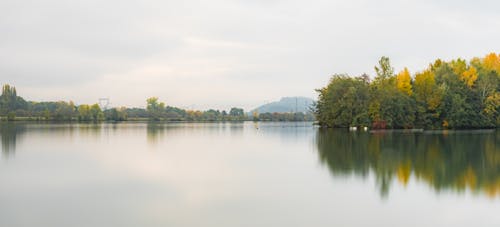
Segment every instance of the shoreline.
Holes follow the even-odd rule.
[[[89,121],[82,121],[77,119],[67,120],[55,120],[51,119],[49,120],[45,119],[17,117],[13,120],[7,120],[6,117],[0,117],[0,123],[24,123],[22,122],[29,123],[35,122],[44,123],[80,123],[89,124],[112,123],[122,123],[129,122],[152,123],[232,123],[255,122],[311,122],[312,126],[314,121],[278,121],[258,120],[256,121],[252,119],[246,120],[212,120],[214,121],[208,120],[150,120],[147,118],[132,118],[125,120],[118,121],[114,120]]]

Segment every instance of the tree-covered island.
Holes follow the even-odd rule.
[[[318,90],[319,96],[315,111],[318,122],[323,127],[369,127],[375,129],[409,129],[413,128],[428,129],[463,129],[496,128],[500,127],[500,55],[492,53],[482,58],[474,58],[469,61],[458,59],[447,62],[439,59],[433,62],[425,69],[412,75],[407,68],[396,74],[387,57],[382,57],[375,69],[377,76],[371,81],[367,75],[353,77],[343,74],[334,75],[327,86]]]

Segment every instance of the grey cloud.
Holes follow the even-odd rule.
[[[389,56],[397,70],[407,65],[412,71],[420,70],[435,58],[448,58],[480,56],[492,51],[500,51],[496,44],[500,38],[500,32],[493,28],[500,26],[500,16],[496,11],[500,4],[495,1],[442,1],[392,0],[370,1],[366,0],[308,1],[295,0],[251,1],[247,0],[135,1],[68,1],[58,0],[36,1],[2,0],[0,7],[0,82],[8,82],[18,86],[57,87],[59,91],[82,84],[81,90],[104,86],[102,81],[109,81],[108,87],[117,86],[107,76],[119,79],[122,75],[135,82],[146,76],[150,68],[161,68],[160,72],[154,74],[154,79],[147,79],[141,86],[154,88],[122,87],[110,90],[108,95],[123,104],[132,99],[125,90],[134,90],[134,95],[156,95],[175,102],[185,100],[204,106],[219,105],[231,105],[240,98],[242,105],[253,105],[265,99],[279,99],[278,95],[295,95],[314,96],[314,89],[324,85],[332,73],[348,73],[354,75],[365,73],[373,74],[373,67],[381,55]],[[212,85],[220,89],[231,86],[227,91],[240,90],[251,92],[256,86],[260,95],[234,94],[226,104],[223,97],[228,92],[207,90],[203,95],[195,95],[196,91],[187,91],[182,95],[193,94],[189,99],[178,97],[170,91],[190,90],[189,81],[207,83],[207,89]],[[45,89],[36,89],[26,95],[39,98],[58,96]],[[90,98],[82,97],[78,102]],[[143,103],[129,103],[137,106]]]

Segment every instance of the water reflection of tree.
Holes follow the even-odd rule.
[[[333,175],[348,175],[352,174],[365,177],[371,170],[374,174],[382,196],[388,196],[391,182],[395,179],[405,186],[411,177],[426,182],[433,187],[436,191],[440,191],[449,189],[459,191],[470,190],[477,193],[483,193],[492,197],[500,195],[500,146],[499,141],[500,133],[496,132],[482,133],[445,133],[427,134],[395,133],[382,134],[351,133],[340,130],[318,130],[316,141],[321,162],[327,165]]]
[[[10,122],[3,122],[1,123],[0,124],[0,133],[2,148],[2,154],[4,158],[8,158],[14,155],[16,149],[16,145],[19,139],[20,134],[24,132],[26,130],[25,129],[24,125]]]
[[[82,124],[78,124],[78,128],[80,135],[89,137],[94,138],[98,138],[100,137],[103,130],[103,125],[99,123],[84,123]],[[68,127],[67,125],[63,125],[63,127],[61,127],[61,130],[65,131],[66,130],[72,130],[72,127]],[[54,130],[54,128],[53,127],[49,127],[49,129],[52,133]]]
[[[244,122],[229,122],[222,125],[220,126],[225,127],[229,127],[229,129],[232,135],[242,135],[242,134],[244,130]],[[254,126],[255,128],[255,125]]]
[[[165,124],[161,123],[149,122],[147,124],[147,138],[149,143],[151,144],[155,144],[157,143],[159,138],[163,137],[164,131],[165,133],[166,128]]]

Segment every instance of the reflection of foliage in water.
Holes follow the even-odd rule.
[[[153,144],[157,143],[158,139],[162,137],[166,128],[166,127],[164,124],[160,123],[148,122],[147,127],[147,134],[148,142],[151,144]]]
[[[25,131],[25,129],[24,125],[10,122],[3,122],[1,123],[0,124],[0,133],[2,148],[2,153],[3,157],[8,158],[13,155],[14,155],[16,147],[16,145],[19,135],[20,134]]]
[[[348,175],[353,174],[365,177],[371,170],[374,174],[382,196],[387,196],[393,178],[397,179],[401,184],[406,185],[411,177],[428,183],[437,191],[448,189],[459,191],[470,190],[476,193],[483,193],[491,197],[500,195],[500,133],[496,132],[457,132],[429,134],[425,133],[387,133],[383,134],[351,133],[341,130],[318,130],[316,141],[321,162],[327,165],[333,175]]]

